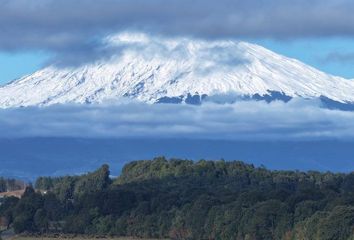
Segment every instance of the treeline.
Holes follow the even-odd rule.
[[[273,171],[240,162],[210,161],[201,161],[197,162],[175,159],[156,158],[152,161],[138,161],[127,164],[118,178],[110,179],[109,167],[105,165],[96,171],[82,176],[54,178],[39,178],[35,186],[39,192],[28,187],[21,200],[9,197],[0,208],[0,215],[5,216],[16,232],[43,233],[67,233],[97,235],[130,236],[146,238],[199,239],[287,239],[349,240],[354,238],[354,174],[343,174],[289,171]]]
[[[12,191],[21,190],[25,188],[27,184],[24,182],[20,180],[12,179],[8,179],[1,177],[0,178],[0,193],[3,192]]]

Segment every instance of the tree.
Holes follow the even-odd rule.
[[[34,223],[36,227],[36,229],[43,233],[47,231],[49,227],[49,220],[46,211],[43,209],[38,209],[35,214],[33,218]]]
[[[19,199],[15,197],[6,197],[0,206],[0,216],[5,217],[8,223],[7,227],[8,229],[13,222],[14,218],[14,210],[19,201]]]
[[[34,215],[36,214],[37,210],[41,208],[43,204],[43,200],[41,194],[36,193],[32,187],[27,187],[21,199],[17,204],[14,210],[14,216],[15,214],[14,223],[14,228],[16,233],[19,233],[25,231],[35,231],[37,230],[36,225],[34,221]]]
[[[157,158],[152,161],[141,161],[133,162],[125,166],[121,176],[112,183],[108,166],[104,165],[96,171],[80,176],[71,176],[38,180],[38,185],[50,190],[43,196],[32,188],[28,187],[22,199],[6,198],[0,208],[0,215],[11,218],[16,232],[44,232],[50,229],[59,233],[92,234],[157,238],[186,239],[268,239],[300,240],[311,239],[348,239],[353,236],[354,218],[354,207],[353,174],[340,174],[313,172],[285,171],[270,171],[263,167],[259,168],[241,162],[211,161],[202,160],[198,162],[176,159]],[[59,227],[53,228],[53,221]]]
[[[349,239],[349,237],[354,236],[354,206],[336,206],[327,216],[327,217],[321,220],[318,229],[318,239],[325,240],[336,240]]]
[[[102,190],[106,189],[110,184],[111,183],[109,167],[108,165],[104,165],[96,171],[92,173],[90,173],[79,178],[75,185],[74,190],[74,195],[79,196],[81,196],[86,193],[91,193]]]

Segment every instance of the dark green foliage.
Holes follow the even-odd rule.
[[[354,216],[354,207],[348,206],[338,206],[333,209],[329,212],[326,212],[325,217],[321,218],[319,221],[317,230],[318,238],[324,240],[333,240],[348,239],[349,236],[353,236]]]
[[[101,168],[94,172],[78,177],[67,176],[58,178],[42,177],[37,180],[35,186],[39,190],[52,192],[62,201],[70,200],[83,195],[87,193],[91,193],[107,188],[111,184],[111,180],[109,177],[110,174],[108,165],[103,165]]]
[[[25,192],[21,200],[19,201],[14,210],[14,229],[16,233],[18,233],[26,231],[36,231],[37,229],[36,225],[35,224],[34,217],[38,210],[42,207],[43,203],[43,199],[41,194],[35,192],[33,188],[29,187],[27,187]]]
[[[4,217],[6,218],[8,222],[8,226],[5,226],[8,228],[11,223],[13,222],[14,214],[14,210],[17,205],[19,201],[19,199],[15,197],[7,197],[9,198],[5,198],[4,200],[0,205],[0,216]]]
[[[57,232],[83,234],[181,239],[281,239],[289,240],[296,239],[352,239],[354,231],[354,175],[312,172],[282,171],[270,171],[264,168],[258,168],[241,162],[207,161],[203,160],[198,162],[174,159],[170,160],[161,157],[150,161],[140,161],[127,164],[123,169],[121,176],[111,183],[108,166],[103,166],[95,172],[75,177],[49,178],[39,178],[36,184],[37,189],[49,191],[45,194],[34,193],[33,189],[28,188],[25,195],[20,201],[8,198],[0,208],[0,215],[7,216],[13,220],[13,226],[17,232]]]
[[[110,185],[111,181],[110,182],[109,174],[110,174],[108,165],[103,165],[102,167],[95,172],[83,176],[79,178],[75,185],[74,190],[74,195],[80,196],[85,194],[88,193],[92,193],[106,188]]]

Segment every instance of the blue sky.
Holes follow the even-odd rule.
[[[328,38],[299,39],[286,41],[282,40],[257,40],[251,41],[279,53],[289,57],[295,58],[301,61],[325,72],[351,79],[354,79],[354,39],[346,38],[335,38],[332,37]]]
[[[5,83],[16,79],[27,74],[33,73],[35,71],[41,68],[45,63],[48,58],[48,54],[41,52],[16,52],[18,53],[0,52],[0,85]]]

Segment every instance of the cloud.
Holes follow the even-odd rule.
[[[313,139],[354,139],[354,112],[345,112],[320,108],[316,101],[293,100],[287,103],[281,102],[273,102],[269,104],[262,102],[241,102],[224,105],[209,103],[199,106],[160,104],[152,105],[134,102],[114,103],[109,103],[101,105],[59,105],[47,107],[34,107],[0,110],[0,138],[43,137],[72,137],[95,138],[162,138],[242,140],[271,140],[292,139],[296,140]]]
[[[322,62],[327,63],[331,63],[348,64],[353,64],[354,62],[354,53],[352,52],[347,53],[337,52],[330,52],[323,60],[322,58]]]
[[[204,38],[294,38],[332,36],[354,36],[354,30],[352,26],[354,19],[352,12],[354,2],[350,0],[225,0],[129,0],[35,0],[1,0],[0,5],[0,50],[42,49],[58,53],[65,51],[74,55],[84,52],[99,51],[102,47],[97,40],[113,33],[127,30],[142,31],[161,35],[178,36],[185,35]]]
[[[210,72],[217,72],[223,69],[232,70],[235,66],[250,62],[244,56],[236,41],[228,41],[222,40],[216,41],[212,41],[183,37],[176,37],[174,38],[161,36],[157,36],[140,32],[132,32],[128,31],[110,35],[105,37],[96,43],[91,43],[92,49],[85,46],[80,46],[76,49],[70,52],[62,51],[58,53],[49,60],[47,64],[59,67],[76,67],[84,64],[93,63],[98,61],[111,59],[114,61],[124,58],[128,54],[133,54],[143,58],[147,61],[152,61],[157,58],[169,60],[173,59],[182,62],[191,57],[198,58],[199,64],[194,70],[194,72],[204,74]]]

